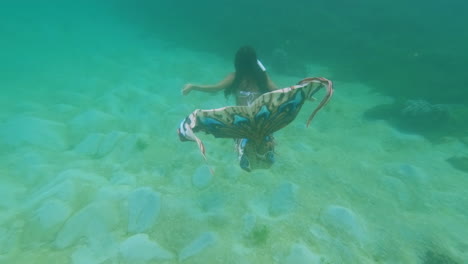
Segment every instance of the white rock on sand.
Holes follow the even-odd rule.
[[[74,149],[75,152],[81,154],[93,157],[99,158],[104,156],[111,152],[123,137],[127,135],[126,133],[117,131],[113,131],[107,134],[95,133],[91,133],[86,136]]]
[[[71,213],[71,209],[68,205],[61,201],[56,199],[51,199],[44,202],[39,209],[36,210],[35,214],[38,218],[41,228],[48,229],[52,228],[64,222],[68,218]]]
[[[85,207],[77,212],[71,217],[70,217],[56,237],[55,244],[57,248],[62,249],[74,245],[79,239],[86,238],[86,241],[90,246],[98,249],[106,246],[106,244],[112,244],[113,239],[110,231],[118,225],[118,214],[116,209],[113,204],[105,202],[95,202]]]
[[[146,231],[151,228],[154,224],[159,214],[160,208],[160,202],[161,198],[159,193],[155,192],[149,187],[143,187],[135,190],[129,195],[128,200],[128,211],[129,215],[128,224],[128,231],[134,233],[138,233]]]
[[[28,195],[28,200],[22,203],[25,210],[29,210],[36,207],[38,203],[48,198],[54,198],[62,200],[70,204],[74,202],[78,198],[78,194],[82,191],[92,192],[93,189],[103,185],[107,184],[107,180],[102,176],[89,172],[76,169],[68,169],[59,173],[52,179],[42,186],[35,188],[35,190]]]
[[[182,261],[199,253],[204,249],[211,245],[213,245],[216,241],[216,237],[215,233],[211,232],[205,232],[191,242],[180,251],[179,256],[179,261]]]
[[[64,124],[57,122],[24,115],[19,115],[9,119],[4,123],[0,125],[0,143],[16,147],[26,144],[48,149],[57,150],[63,150],[67,147],[66,128]]]
[[[319,264],[321,263],[320,256],[319,256],[315,254],[306,246],[298,243],[291,246],[290,252],[289,254],[285,259],[283,263],[286,264]]]
[[[117,119],[112,115],[96,110],[92,109],[83,112],[77,115],[68,122],[70,128],[70,132],[74,139],[82,137],[84,135],[95,132],[106,132],[111,128],[115,129]]]
[[[381,188],[391,195],[394,199],[392,200],[398,201],[400,205],[407,209],[408,209],[416,205],[413,196],[406,185],[400,180],[394,177],[387,176],[383,176],[379,179],[381,183]]]
[[[417,187],[422,188],[426,185],[429,179],[428,175],[424,171],[423,169],[413,165],[404,163],[392,163],[386,164],[383,168],[385,173],[390,176],[395,177],[408,184],[409,185]]]
[[[95,264],[102,263],[102,259],[101,261],[92,250],[85,246],[81,247],[80,247],[76,250],[75,250],[71,256],[72,263],[75,264]]]
[[[149,239],[148,234],[136,234],[123,241],[120,245],[119,250],[121,257],[130,263],[141,262],[153,260],[168,260],[174,258],[174,254],[166,250],[161,247],[155,242]]]
[[[99,144],[99,147],[96,154],[99,158],[111,152],[118,143],[126,134],[126,133],[118,131],[113,131],[110,133],[106,134]]]
[[[341,206],[335,205],[329,205],[321,215],[320,219],[323,225],[334,230],[348,235],[358,241],[362,242],[365,238],[366,234],[364,228],[361,223],[358,217],[353,211],[347,208]]]
[[[143,134],[126,134],[121,137],[118,142],[113,149],[107,156],[112,159],[116,162],[127,162],[131,160],[136,158],[139,153],[146,147],[147,141],[145,140],[146,136]]]
[[[86,136],[74,149],[75,152],[83,155],[94,156],[97,154],[99,147],[101,141],[104,136],[102,134],[92,133]]]

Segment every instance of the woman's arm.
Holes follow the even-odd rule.
[[[187,95],[189,93],[193,90],[195,90],[205,92],[217,92],[226,88],[233,84],[234,77],[234,73],[231,73],[224,79],[220,82],[214,85],[202,85],[186,84],[183,89],[182,92],[183,95]]]

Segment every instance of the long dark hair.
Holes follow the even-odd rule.
[[[257,62],[257,58],[255,50],[249,46],[242,46],[237,52],[235,58],[235,77],[232,85],[224,90],[225,97],[227,97],[238,90],[240,85],[243,80],[247,80],[249,82],[254,82],[258,87],[261,94],[265,93],[269,91],[268,86],[268,82],[266,72],[261,69]]]

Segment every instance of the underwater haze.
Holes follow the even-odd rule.
[[[467,3],[460,1],[289,1],[152,1],[146,0],[60,1],[4,0],[0,5],[0,263],[177,263],[316,264],[361,263],[468,263],[468,255],[468,84],[468,33],[466,26]],[[216,84],[234,70],[233,61],[236,50],[245,43],[254,46],[270,76],[279,87],[288,87],[307,77],[324,77],[334,82],[336,93],[307,129],[305,123],[319,101],[307,102],[291,124],[276,133],[276,162],[271,168],[246,172],[240,168],[233,140],[200,135],[206,145],[206,162],[194,142],[180,142],[176,130],[180,122],[195,109],[211,109],[235,104],[222,94],[192,93],[184,97],[180,92],[185,83]]]

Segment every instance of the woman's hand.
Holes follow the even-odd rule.
[[[184,96],[191,92],[193,88],[193,85],[189,83],[190,84],[186,84],[182,90],[182,93]]]

